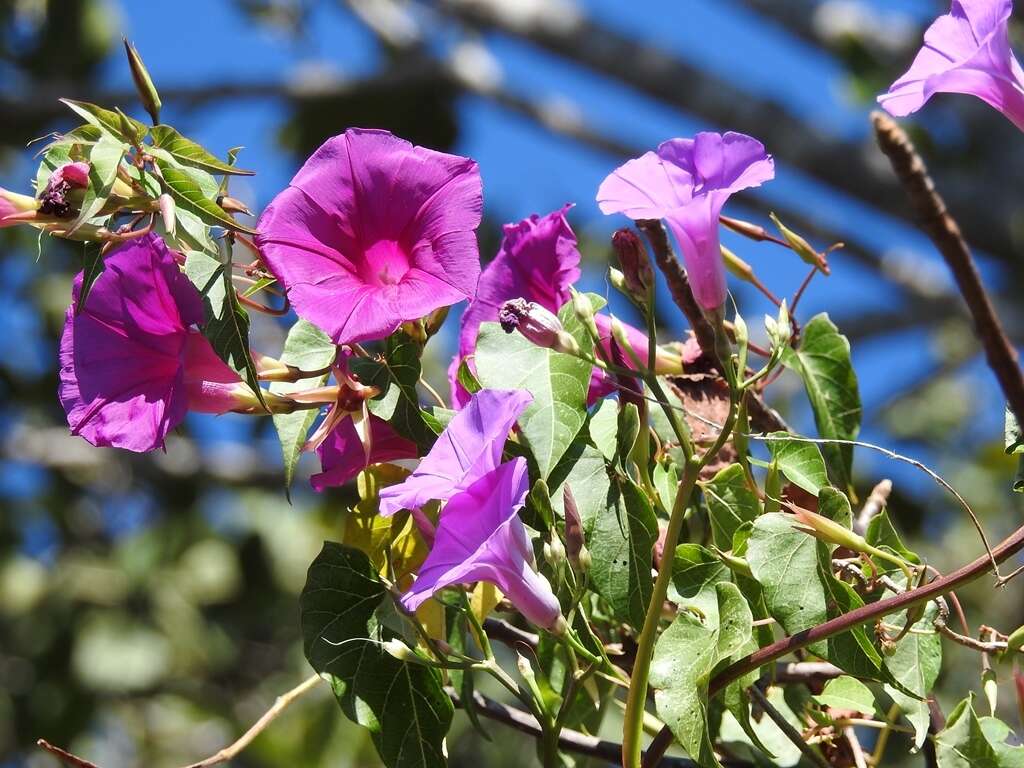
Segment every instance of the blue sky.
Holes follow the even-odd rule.
[[[851,101],[840,66],[829,56],[746,10],[736,0],[655,0],[644,4],[644,14],[618,0],[587,0],[580,5],[596,19],[662,47],[762,97],[777,100],[795,114],[814,121],[820,130],[855,139],[866,135],[868,105]],[[325,0],[318,5],[304,39],[293,40],[245,21],[228,0],[179,0],[173,3],[115,2],[124,32],[137,46],[160,87],[214,82],[291,82],[310,72],[330,72],[340,78],[357,78],[372,72],[380,60],[374,39],[337,4]],[[601,234],[626,222],[600,214],[594,202],[594,191],[616,160],[557,137],[480,98],[465,98],[460,104],[462,131],[457,151],[480,161],[488,213],[498,220],[514,220],[576,201],[571,220],[578,231]],[[535,99],[571,99],[593,127],[640,148],[705,129],[727,130],[663,106],[513,40],[493,36],[486,39],[504,74],[507,87]],[[302,160],[280,150],[275,136],[283,115],[277,102],[266,100],[207,107],[184,113],[167,104],[163,119],[221,154],[230,146],[245,145],[242,163],[260,174],[233,187],[234,193],[259,211],[288,180]],[[887,216],[833,192],[790,167],[779,164],[776,179],[756,192],[769,202],[800,208],[839,233],[852,233],[882,254],[915,253],[938,264],[929,244],[917,232]],[[898,300],[899,293],[837,252],[832,278],[816,281],[803,303],[804,316],[826,309],[839,316],[880,309]],[[862,393],[868,410],[929,363],[925,337],[918,335],[855,348],[855,363],[862,372],[892,357],[894,344],[916,350],[887,376],[861,376]],[[804,274],[804,265],[778,248],[727,237],[726,242],[752,263],[763,280],[779,294],[792,293]],[[108,61],[102,82],[110,88],[131,88],[131,81],[119,50]],[[24,356],[33,365],[48,365],[50,351],[0,339],[0,353]],[[876,6],[904,10],[922,21],[939,7],[928,0],[876,1]],[[769,305],[744,292],[742,308],[751,322],[757,322]],[[31,333],[34,318],[7,305],[13,323]],[[24,277],[35,265],[6,260],[5,271]],[[587,288],[605,292],[601,274],[587,275]],[[726,212],[758,219],[737,205]],[[210,423],[211,432],[227,428],[226,419]],[[19,177],[30,173],[27,159]]]

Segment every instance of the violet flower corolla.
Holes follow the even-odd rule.
[[[532,395],[527,390],[504,390],[484,389],[474,394],[467,405],[455,415],[413,473],[402,482],[381,490],[379,511],[383,516],[390,516],[403,509],[416,511],[432,500],[444,501],[467,488],[499,465],[507,435],[517,419],[532,401]]]
[[[523,507],[529,487],[526,459],[518,457],[479,477],[464,490],[451,497],[441,513],[432,548],[418,572],[414,583],[401,599],[402,604],[410,613],[439,591],[452,585],[468,585],[481,581],[494,584],[529,622],[560,635],[566,630],[558,601],[547,579],[536,570],[533,550],[518,512]]]
[[[268,268],[281,283],[298,315],[322,329],[338,344],[384,338],[405,322],[418,319],[433,311],[473,296],[481,272],[475,231],[482,215],[482,189],[477,164],[470,159],[417,147],[384,131],[351,129],[323,144],[261,215],[256,240]]]
[[[880,105],[893,116],[902,117],[918,111],[935,93],[956,93],[976,96],[1001,112],[1020,129],[1024,131],[1024,72],[1010,47],[1008,35],[1008,24],[1013,5],[1012,0],[953,0],[950,12],[938,18],[925,32],[923,45],[908,71],[891,86],[888,92],[878,97]]]
[[[456,379],[461,361],[473,353],[481,323],[497,320],[500,309],[507,300],[521,298],[535,303],[554,314],[571,298],[569,289],[580,277],[580,254],[577,247],[577,239],[565,216],[572,204],[566,204],[562,208],[542,216],[535,214],[515,224],[505,224],[503,240],[496,256],[481,274],[476,293],[461,319],[458,351],[449,368],[449,379],[454,407],[460,408],[469,400],[469,394]]]
[[[774,161],[759,141],[743,134],[731,132],[723,134],[703,132],[690,139],[673,139],[662,143],[656,150],[629,161],[612,172],[600,185],[597,195],[599,206],[605,214],[622,213],[634,220],[665,220],[682,252],[691,287],[698,303],[706,312],[721,312],[726,298],[725,267],[720,253],[719,216],[728,198],[737,191],[757,186],[774,177]]]
[[[369,411],[368,400],[380,393],[377,387],[362,384],[349,369],[348,361],[353,355],[349,347],[341,347],[333,367],[337,393],[322,422],[304,446],[304,450],[315,449],[320,459],[322,471],[310,477],[311,486],[317,491],[347,483],[368,467],[377,464],[417,458],[418,450],[413,442],[402,437],[384,420]]]
[[[119,447],[141,453],[161,446],[168,431],[180,424],[188,410],[213,413],[257,408],[256,395],[219,359],[207,340],[193,327],[204,319],[202,296],[183,273],[162,239],[151,234],[115,248],[104,259],[105,268],[92,287],[84,307],[78,307],[83,278],[81,272],[74,281],[72,305],[68,308],[60,344],[60,374],[59,395],[73,434],[80,435],[94,445]]]

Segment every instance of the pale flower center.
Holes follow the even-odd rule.
[[[382,240],[374,243],[366,249],[361,272],[361,277],[368,283],[380,286],[394,285],[400,282],[402,278],[410,269],[409,257],[396,241]]]

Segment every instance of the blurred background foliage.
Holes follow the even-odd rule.
[[[826,308],[851,339],[865,405],[865,438],[928,461],[969,498],[994,539],[1018,525],[1021,506],[1007,489],[1014,470],[1000,448],[1002,404],[938,256],[910,226],[908,210],[867,131],[872,98],[909,65],[924,26],[948,4],[934,0],[665,0],[623,4],[613,0],[188,0],[177,3],[100,0],[0,0],[0,165],[4,186],[27,190],[34,164],[26,140],[73,124],[56,100],[63,95],[139,112],[119,47],[120,34],[135,40],[167,105],[164,119],[218,152],[243,143],[245,164],[261,172],[232,191],[259,211],[322,139],[355,125],[387,128],[415,142],[476,157],[482,164],[487,209],[480,250],[486,260],[497,248],[501,223],[577,201],[572,217],[586,261],[585,287],[607,294],[608,233],[622,223],[601,217],[592,200],[597,182],[620,161],[668,138],[706,128],[739,130],[761,138],[778,159],[778,181],[738,200],[729,213],[765,223],[770,209],[822,246],[842,240],[830,279],[816,280],[800,307],[803,318]],[[56,342],[80,254],[60,241],[38,243],[30,232],[0,231],[0,766],[55,764],[31,746],[39,736],[87,755],[102,767],[182,765],[214,752],[240,734],[275,698],[309,674],[299,644],[297,593],[322,539],[335,535],[351,498],[345,490],[317,496],[301,484],[286,502],[277,445],[269,419],[191,417],[160,453],[142,456],[93,447],[68,435],[56,397]],[[939,97],[913,124],[913,132],[981,261],[1013,338],[1024,335],[1020,306],[1024,138],[995,112],[967,98]],[[890,511],[918,550],[943,571],[973,558],[981,548],[968,523],[933,483],[913,469],[859,449],[857,468],[861,497],[883,476],[896,481]],[[321,690],[296,706],[235,761],[235,765],[377,765],[370,744]],[[453,765],[518,766],[531,760],[532,744],[497,725],[485,743],[458,717],[449,745]],[[1024,622],[1019,586],[996,592],[984,581],[962,595],[970,620],[1009,630]],[[730,237],[725,239],[779,295],[793,294],[805,270],[790,254]],[[948,644],[939,697],[947,708],[968,689],[980,691],[978,656]],[[814,431],[794,380],[781,379],[772,401],[798,428]],[[281,348],[284,325],[261,318],[254,325],[254,347],[272,354]],[[428,347],[427,377],[441,387],[453,334]],[[736,300],[753,328],[768,304],[736,284]],[[681,336],[683,325],[663,301],[665,338]],[[1002,714],[1015,723],[1012,687],[1003,683]],[[896,738],[888,755],[896,765],[907,747]]]

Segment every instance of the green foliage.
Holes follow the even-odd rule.
[[[712,672],[719,662],[732,656],[748,642],[751,636],[752,618],[748,605],[736,586],[726,581],[715,585],[715,599],[701,619],[688,612],[680,613],[669,628],[665,630],[657,642],[651,669],[650,682],[655,691],[655,701],[658,715],[670,728],[688,754],[702,766],[715,767],[720,765],[714,753],[707,727],[708,685]]]
[[[828,483],[828,479],[825,464],[817,445],[809,442],[791,439],[787,439],[787,433],[777,432],[771,435],[772,439],[767,442],[773,461],[777,463],[779,471],[791,482],[812,495],[817,495],[820,489]]]
[[[86,158],[90,165],[89,180],[79,212],[68,230],[73,232],[100,212],[110,196],[113,185],[126,150],[125,144],[103,135],[95,144],[88,148]]]
[[[945,728],[935,736],[935,749],[939,768],[1021,768],[1024,764],[1024,747],[1010,745],[1005,742],[1012,734],[1008,726],[995,718],[987,717],[978,719],[973,706],[973,694],[969,694],[950,714]]]
[[[178,208],[196,217],[205,224],[250,234],[254,234],[255,230],[239,223],[215,202],[216,192],[212,195],[205,190],[202,178],[198,175],[199,171],[177,166],[157,155],[156,163],[167,190],[174,200]]]
[[[475,358],[479,380],[483,386],[498,389],[526,388],[535,398],[519,419],[519,427],[543,477],[548,477],[576,436],[586,419],[586,399],[592,366],[578,358],[536,346],[518,333],[506,334],[497,323],[483,323],[479,333]],[[586,331],[576,318],[570,301],[561,309],[559,316],[564,327],[579,343],[581,350],[587,351],[593,348]],[[596,312],[602,301],[591,299]]]
[[[856,375],[851,362],[849,341],[841,334],[826,314],[818,314],[804,326],[799,347],[787,351],[783,361],[798,372],[804,382],[820,437],[830,440],[855,440],[859,433],[861,417],[861,405]],[[823,449],[836,482],[843,488],[849,488],[852,482],[853,445],[824,444]]]
[[[754,521],[761,511],[761,505],[756,493],[749,487],[743,467],[738,464],[733,464],[719,471],[713,479],[701,485],[707,506],[715,543],[718,548],[728,551],[733,547],[733,537],[736,531],[743,523]]]
[[[199,144],[183,136],[172,127],[167,125],[156,125],[151,130],[153,141],[153,147],[163,150],[181,165],[198,168],[208,173],[219,175],[253,175],[255,172],[237,168],[232,164],[222,161]]]
[[[328,678],[345,716],[369,730],[383,762],[389,768],[438,768],[446,765],[443,743],[453,716],[453,705],[443,689],[439,672],[422,665],[399,661],[383,650],[379,644],[392,634],[375,620],[375,613],[388,592],[364,553],[329,541],[311,565],[300,602],[305,654],[314,669]]]
[[[90,124],[110,135],[116,137],[125,142],[134,143],[141,140],[148,133],[148,129],[143,123],[118,113],[87,102],[77,101],[69,99],[60,99],[64,104]],[[129,130],[123,129],[126,124]]]
[[[931,692],[940,671],[942,654],[941,638],[932,626],[938,611],[934,604],[929,604],[921,618],[909,633],[897,643],[894,650],[885,657],[885,666],[903,689],[888,684],[884,687],[915,730],[914,741],[916,747],[920,748],[926,738],[930,718],[928,705],[924,698]],[[907,612],[902,612],[887,619],[894,625],[902,627],[907,620]]]
[[[337,349],[329,337],[318,328],[305,320],[300,319],[290,328],[279,361],[303,371],[316,371],[330,366],[334,361]],[[286,490],[291,485],[301,449],[305,442],[309,430],[317,415],[316,408],[287,414],[274,414],[273,419],[283,453]],[[323,385],[329,376],[326,372],[320,376],[295,382],[275,382],[270,385],[270,391],[276,394],[284,394]]]
[[[875,714],[874,694],[868,687],[855,678],[843,676],[827,682],[820,694],[814,696],[815,701],[824,706],[841,710],[847,710],[868,715]]]

